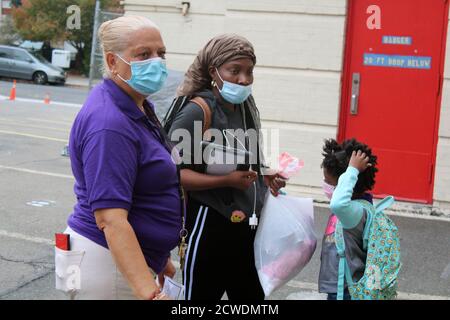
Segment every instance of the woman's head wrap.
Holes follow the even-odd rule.
[[[233,34],[224,34],[212,38],[198,54],[194,61],[187,71],[183,83],[178,87],[177,94],[179,96],[189,96],[206,89],[211,89],[211,83],[212,79],[209,73],[210,66],[218,68],[223,64],[227,62],[243,58],[250,58],[256,65],[256,58],[252,44],[246,38]]]

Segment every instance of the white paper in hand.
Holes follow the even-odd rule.
[[[170,278],[171,277],[164,276],[165,280],[164,282],[164,286],[161,292],[165,294],[167,296],[172,300],[184,300],[184,286],[181,284]]]

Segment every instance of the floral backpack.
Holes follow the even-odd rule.
[[[394,197],[388,196],[375,206],[365,200],[355,200],[362,204],[367,213],[367,218],[363,233],[363,245],[365,250],[367,250],[367,256],[364,274],[358,282],[353,282],[350,269],[346,260],[345,253],[345,246],[342,223],[338,222],[335,230],[336,244],[339,257],[339,266],[337,300],[343,300],[344,284],[344,277],[347,282],[348,287],[352,300],[391,300],[396,298],[397,294],[397,280],[398,274],[401,268],[400,255],[400,244],[398,234],[398,229],[392,220],[382,212],[394,203]]]

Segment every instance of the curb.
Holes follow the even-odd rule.
[[[422,211],[414,210],[407,210],[409,209],[395,207],[395,203],[393,207],[384,211],[387,215],[392,216],[396,216],[400,217],[420,219],[427,220],[450,222],[450,217],[446,214],[439,216],[423,213]],[[324,208],[329,208],[329,202],[318,200],[313,201],[315,207]]]
[[[413,218],[444,221],[450,222],[450,208],[444,207],[439,207],[435,206],[401,201],[396,201],[393,206],[384,211],[389,215]],[[329,208],[330,202],[326,197],[319,193],[314,191],[317,188],[311,188],[309,193],[307,188],[297,189],[295,185],[287,185],[287,193],[294,196],[304,197],[313,199],[314,206],[324,208]],[[379,199],[375,199],[375,203],[380,200]]]

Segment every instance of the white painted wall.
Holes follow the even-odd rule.
[[[180,1],[160,0],[126,0],[125,5],[125,13],[146,15],[160,26],[168,51],[168,67],[185,72],[199,50],[209,39],[218,34],[228,32],[238,33],[248,38],[254,45],[258,60],[255,72],[254,95],[260,109],[264,127],[280,129],[281,149],[299,157],[305,161],[305,167],[299,175],[290,182],[297,187],[307,187],[304,191],[309,191],[311,186],[319,188],[322,178],[320,166],[321,160],[321,147],[325,138],[336,137],[338,118],[340,87],[340,73],[342,66],[346,4],[346,0],[293,0],[265,1],[237,0],[231,1],[209,0],[192,0],[189,14],[185,17],[181,16]]]
[[[181,16],[181,0],[125,0],[125,14],[136,14],[148,16],[160,26],[168,51],[168,67],[180,71],[185,71],[192,62],[196,54],[210,38],[220,33],[235,32],[247,37],[254,45],[257,57],[257,65],[255,72],[254,94],[263,120],[263,128],[280,128],[281,149],[299,157],[305,161],[305,167],[299,175],[291,181],[291,190],[303,193],[313,193],[316,198],[322,199],[320,187],[322,179],[320,164],[322,159],[321,150],[325,138],[336,137],[340,102],[340,80],[342,68],[345,39],[346,0],[190,0],[191,5],[188,16]],[[444,94],[442,107],[435,189],[435,198],[437,205],[450,206],[450,66],[447,65],[445,73]]]

